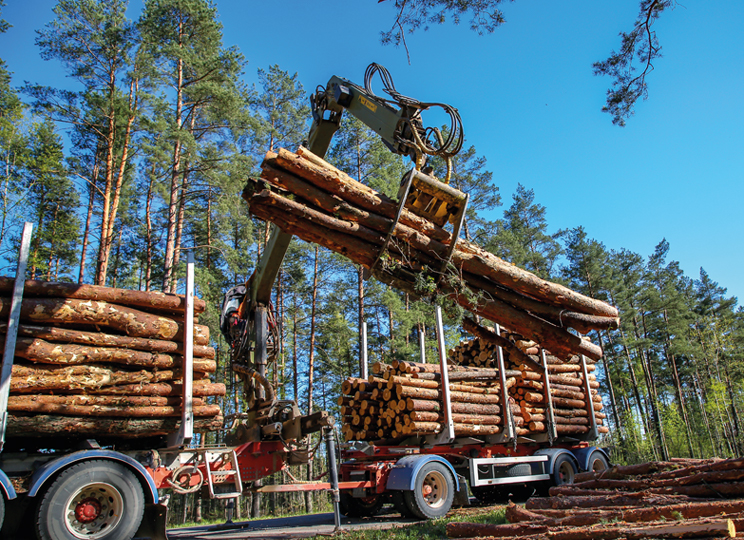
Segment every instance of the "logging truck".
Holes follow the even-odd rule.
[[[442,427],[435,433],[391,440],[355,441],[341,449],[340,479],[337,468],[332,417],[325,411],[303,416],[295,402],[278,399],[266,376],[266,367],[278,353],[279,338],[270,307],[271,291],[293,233],[276,225],[250,281],[226,293],[219,326],[231,345],[231,369],[243,382],[249,412],[232,415],[232,428],[223,446],[191,448],[195,427],[194,408],[193,257],[188,265],[185,305],[180,311],[184,328],[178,381],[167,396],[178,399],[178,419],[156,419],[156,437],[126,438],[115,429],[127,423],[109,422],[105,437],[95,436],[97,419],[78,418],[79,424],[60,424],[64,437],[41,438],[34,430],[47,417],[9,413],[9,401],[31,228],[25,227],[9,312],[0,383],[0,523],[2,538],[34,536],[43,540],[165,538],[167,490],[183,494],[201,491],[211,497],[229,499],[239,496],[249,482],[254,492],[323,490],[332,493],[336,528],[340,525],[340,509],[349,516],[372,515],[390,501],[404,514],[431,519],[445,514],[453,504],[468,503],[468,484],[475,495],[486,500],[538,486],[571,482],[576,471],[602,469],[609,463],[604,451],[589,444],[597,435],[596,417],[583,436],[560,436],[554,422],[548,372],[543,357],[544,391],[549,409],[545,433],[538,436],[521,435],[506,407],[498,435],[459,437],[453,418],[440,310],[437,314]],[[457,253],[459,234],[467,208],[468,196],[431,176],[424,157],[436,154],[446,162],[449,178],[452,159],[464,142],[457,109],[437,103],[422,103],[397,93],[385,68],[372,63],[366,72],[364,88],[335,76],[312,96],[313,116],[306,159],[312,167],[319,167],[346,110],[377,131],[392,152],[411,157],[416,166],[404,177],[398,197],[400,205],[386,217],[389,230],[375,256],[363,262],[371,274],[406,288],[400,274],[390,277],[386,263],[398,226],[419,220],[449,242],[436,253],[442,275]],[[322,432],[328,458],[328,482],[262,487],[260,480],[290,465],[307,463],[313,456],[309,434]],[[420,112],[431,107],[442,107],[453,121],[446,135],[423,125]],[[379,98],[371,90],[371,77],[380,72],[388,99]],[[553,313],[570,321],[574,310],[552,309],[539,315],[547,320]],[[561,334],[568,342],[586,346],[571,334]],[[451,233],[441,233],[446,223],[452,223]],[[360,366],[366,378],[366,359]],[[321,244],[326,238],[309,236]],[[500,403],[509,403],[505,393]],[[506,393],[505,380],[499,386]]]

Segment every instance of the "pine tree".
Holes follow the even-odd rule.
[[[519,266],[532,272],[543,278],[550,278],[553,274],[555,264],[562,251],[557,239],[561,236],[561,232],[551,235],[547,234],[547,221],[545,216],[546,208],[535,201],[534,191],[518,184],[516,192],[513,196],[513,204],[504,212],[504,219],[497,221],[497,232],[484,247],[515,265]]]

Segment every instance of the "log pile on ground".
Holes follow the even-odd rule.
[[[550,488],[551,497],[529,499],[523,507],[509,503],[506,513],[507,525],[486,525],[470,523],[451,523],[446,526],[449,538],[479,538],[521,540],[536,540],[553,539],[562,540],[696,538],[701,539],[744,538],[744,458],[722,460],[673,460],[669,462],[653,462],[630,466],[616,466],[601,472],[588,472],[577,475],[575,484]]]
[[[597,360],[601,355],[601,348],[568,331],[569,327],[583,334],[592,329],[616,328],[619,322],[617,310],[606,303],[586,297],[563,286],[546,281],[505,261],[465,240],[458,240],[445,269],[451,237],[448,231],[404,208],[396,225],[398,203],[373,190],[302,148],[296,154],[283,150],[268,154],[264,160],[262,178],[249,180],[243,194],[253,215],[305,240],[319,244],[345,256],[368,269],[381,281],[417,296],[435,293],[449,298],[467,310],[495,322],[506,325],[519,335],[540,343],[563,359],[579,353]]]
[[[46,437],[56,435],[91,437],[111,435],[128,438],[164,435],[178,429],[182,412],[182,365],[185,303],[184,296],[86,285],[27,280],[25,286],[10,386],[7,433],[9,437]],[[225,395],[225,385],[210,382],[209,375],[216,371],[215,350],[209,346],[209,328],[195,323],[194,328],[194,401],[195,431],[215,430],[222,428],[222,411],[209,397]],[[7,320],[14,280],[0,276],[0,315]],[[203,312],[206,306],[202,300],[195,299],[195,313]],[[7,325],[1,325],[0,334],[4,343]]]
[[[594,413],[599,433],[608,433],[608,428],[602,424],[606,416],[602,411],[603,405],[598,391],[599,385],[594,374],[597,365],[587,358],[588,385],[585,380],[580,358],[575,355],[565,362],[546,352],[548,379],[553,407],[553,415],[557,435],[583,435],[590,430],[590,412]],[[510,398],[519,405],[515,414],[519,419],[516,429],[517,435],[528,436],[546,432],[549,415],[545,390],[545,375],[541,363],[541,347],[533,342],[527,342],[516,335],[505,331],[500,336],[504,341],[504,363],[507,375],[514,378],[515,384],[509,388]],[[498,366],[497,355],[498,345],[487,339],[492,331],[481,328],[478,332],[484,337],[477,337],[463,342],[449,352],[449,362],[453,364],[495,370]],[[587,403],[587,386],[591,395],[591,408]]]

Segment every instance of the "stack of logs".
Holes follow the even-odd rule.
[[[368,380],[349,378],[342,385],[342,396],[339,400],[343,422],[342,431],[346,440],[378,440],[440,433],[443,428],[439,365],[395,361],[390,365],[376,363]],[[482,436],[500,434],[504,427],[500,377],[497,358],[497,345],[483,338],[474,338],[459,345],[449,352],[450,395],[456,436]],[[549,415],[544,388],[544,373],[538,369],[539,356],[527,356],[523,351],[521,356],[504,354],[505,378],[509,402],[516,435],[526,437],[547,433]],[[556,434],[560,436],[584,435],[591,429],[581,362],[577,356],[564,363],[552,355],[546,355]],[[607,433],[601,399],[597,392],[599,385],[594,376],[595,365],[587,360],[593,409],[599,433]],[[521,361],[529,358],[529,364]]]
[[[544,374],[538,368],[541,363],[541,349],[537,344],[523,340],[509,331],[502,333],[502,337],[516,346],[522,354],[504,352],[504,363],[507,375],[515,378],[515,383],[510,389],[509,394],[519,405],[517,414],[522,421],[517,423],[517,435],[528,436],[547,431],[548,413],[544,390]],[[581,435],[587,433],[590,425],[589,408],[586,401],[585,385],[580,357],[575,356],[564,362],[546,352],[546,360],[552,399],[553,415],[557,435]],[[457,365],[498,369],[496,343],[477,337],[461,343],[449,352],[449,363]],[[608,428],[602,424],[607,415],[601,412],[603,407],[601,397],[598,393],[599,384],[594,373],[597,367],[593,361],[586,359],[586,366],[589,377],[588,385],[591,391],[592,406],[599,433],[608,433]],[[525,354],[531,362],[525,364]]]
[[[578,353],[597,360],[602,355],[600,347],[568,331],[569,326],[583,334],[593,329],[617,328],[619,322],[617,309],[603,302],[587,297],[558,284],[546,281],[499,258],[478,246],[464,240],[453,239],[449,231],[403,208],[398,220],[398,203],[355,180],[302,147],[296,154],[282,149],[277,153],[268,153],[262,165],[262,178],[248,181],[243,196],[249,204],[251,213],[260,219],[271,222],[284,231],[337,252],[369,270],[380,281],[416,296],[433,293],[420,290],[416,284],[432,282],[436,294],[448,298],[468,311],[509,327],[519,334],[542,344],[562,360]],[[449,263],[443,269],[452,242],[456,242]]]
[[[724,460],[673,460],[669,462],[653,462],[630,466],[616,466],[604,471],[582,473],[576,476],[577,483],[551,488],[551,497],[529,499],[523,507],[511,504],[506,509],[507,525],[488,525],[469,523],[451,523],[446,526],[449,538],[479,538],[521,540],[565,540],[687,538],[744,538],[744,458]]]
[[[128,438],[163,435],[178,430],[182,410],[182,364],[185,302],[183,296],[94,286],[27,280],[25,285],[9,395],[7,433],[9,437],[47,437],[56,435],[81,438],[111,436]],[[209,346],[209,328],[195,323],[194,328],[194,395],[195,431],[215,430],[222,427],[222,414],[219,405],[207,403],[208,397],[225,395],[225,385],[210,382],[209,374],[216,371],[215,350]],[[0,316],[7,320],[14,279],[2,277],[0,281]],[[206,306],[202,300],[195,299],[195,313],[203,312]],[[0,332],[4,341],[8,325],[1,325]]]
[[[443,427],[439,365],[395,361],[390,365],[375,363],[369,380],[349,378],[342,385],[342,395],[339,399],[343,421],[342,430],[345,440],[381,440],[440,433]],[[502,431],[503,413],[499,376],[496,370],[452,366],[449,371],[451,404],[455,435],[459,437],[495,435]],[[519,412],[519,406],[510,398],[509,405],[515,415]],[[513,376],[506,379],[507,389],[515,384],[517,378]]]

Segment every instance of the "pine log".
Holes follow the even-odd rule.
[[[183,343],[179,342],[144,338],[140,338],[96,332],[89,332],[60,327],[27,325],[22,323],[18,329],[18,336],[38,338],[53,342],[72,343],[97,347],[117,347],[145,351],[176,354],[183,354]],[[195,344],[193,348],[194,357],[215,359],[215,348]],[[7,334],[7,324],[0,324],[0,334]]]
[[[38,323],[66,323],[89,324],[111,327],[130,336],[152,338],[169,340],[175,337],[178,331],[178,324],[171,319],[151,314],[123,306],[103,302],[65,298],[43,298],[25,297],[22,302],[20,320]],[[10,311],[10,298],[0,298],[0,317],[7,317]]]
[[[502,416],[492,415],[488,415],[464,414],[452,413],[452,420],[454,423],[467,424],[500,425],[503,421]],[[442,423],[444,419],[443,415],[436,412],[431,412],[411,411],[407,416],[412,422],[435,422]]]
[[[464,424],[454,423],[454,431],[456,436],[489,435],[498,434],[501,430],[500,426],[494,425],[484,425]],[[435,422],[412,422],[405,427],[405,433],[410,434],[435,434],[441,432],[443,428],[442,424]]]
[[[170,310],[183,312],[185,308],[185,299],[183,295],[170,294],[156,291],[139,291],[92,285],[30,280],[26,280],[24,287],[24,296],[31,296],[73,298],[83,300],[89,300],[161,310]],[[16,278],[0,277],[0,293],[7,293],[12,292]],[[206,301],[195,297],[194,302],[194,313],[204,312],[206,308]]]
[[[721,537],[736,538],[736,529],[731,519],[712,519],[693,523],[648,525],[630,527],[623,523],[608,525],[603,524],[589,527],[570,527],[566,529],[551,531],[549,537],[554,540],[611,540],[623,538],[629,540],[640,540],[650,538],[688,538]]]
[[[501,399],[500,394],[482,394],[469,392],[451,391],[450,398],[452,402],[460,402],[484,404],[493,404],[500,403]],[[425,399],[436,400],[441,399],[441,392],[438,390],[434,390],[396,385],[395,394],[398,399],[406,398]],[[386,392],[391,392],[387,389]]]
[[[91,347],[80,345],[53,344],[40,339],[35,339],[22,337],[17,339],[16,356],[38,363],[73,365],[96,363],[111,363],[138,367],[164,369],[182,366],[183,357],[167,354],[159,354],[122,348],[104,347]],[[215,360],[194,358],[193,363],[193,371],[211,373],[216,371],[216,364]]]
[[[501,413],[501,406],[496,404],[483,404],[471,403],[451,402],[452,413],[493,415]],[[442,405],[435,401],[409,398],[403,401],[407,411],[427,411],[436,412],[441,411]]]
[[[697,484],[712,484],[722,482],[732,482],[744,479],[744,468],[741,469],[705,471],[685,477],[638,479],[634,480],[624,479],[609,479],[605,478],[587,481],[573,484],[573,486],[579,489],[607,489],[640,490],[654,488],[691,486]]]
[[[181,416],[182,408],[180,404],[175,406],[170,405],[158,406],[154,405],[146,406],[142,405],[132,406],[108,405],[85,405],[36,402],[19,405],[16,400],[9,399],[8,411],[15,413],[28,413],[82,417],[116,417],[139,418],[153,418],[177,416]],[[193,407],[193,414],[197,417],[213,417],[221,414],[220,405],[199,405]]]
[[[71,417],[51,415],[36,415],[30,416],[8,415],[7,434],[12,437],[46,437],[52,435],[73,435],[77,437],[90,436],[112,435],[123,438],[165,435],[177,431],[180,425],[180,419],[174,418],[151,418],[125,419],[98,417],[93,418],[83,417]],[[215,431],[223,428],[223,416],[215,416],[201,419],[197,418],[194,422],[195,432]]]
[[[617,521],[632,522],[648,522],[666,520],[694,519],[741,513],[744,512],[744,501],[725,501],[716,501],[692,502],[678,504],[646,506],[606,507],[588,510],[567,509],[559,510],[539,510],[529,511],[531,516],[552,519],[551,525],[558,526],[567,526],[588,525],[596,523]],[[519,507],[512,509],[511,504],[507,511],[507,519],[513,523],[530,517],[519,512]]]
[[[35,407],[39,404],[82,406],[143,407],[166,406],[173,407],[180,406],[182,402],[182,397],[126,395],[122,396],[112,395],[30,395],[9,395],[9,409],[19,412],[24,411],[26,407]],[[196,397],[193,401],[194,405],[199,406],[205,405],[204,399]]]
[[[504,348],[508,354],[512,362],[519,362],[528,366],[540,373],[544,372],[543,366],[534,361],[520,350],[509,340],[485,328],[470,318],[467,317],[463,319],[462,325],[465,331],[485,341]]]
[[[131,384],[123,384],[98,388],[85,388],[86,394],[97,395],[116,395],[139,396],[180,396],[183,392],[182,385],[177,382],[172,381],[168,382]],[[214,396],[224,396],[226,393],[226,386],[221,383],[213,383],[206,379],[193,381],[193,395],[201,397]],[[76,389],[67,388],[65,389],[58,389],[54,391],[57,394],[79,393]]]
[[[534,497],[527,500],[524,507],[530,510],[545,509],[560,509],[589,508],[623,506],[658,506],[682,503],[694,501],[689,496],[669,494],[661,495],[643,491],[644,492],[626,493],[611,492],[605,495],[566,496],[568,495],[545,497]]]

